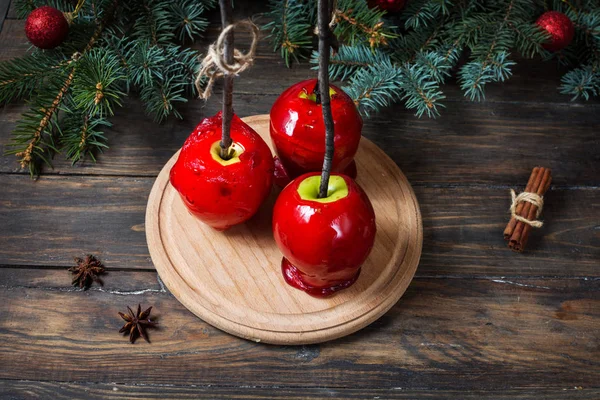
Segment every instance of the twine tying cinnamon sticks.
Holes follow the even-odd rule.
[[[541,227],[544,223],[536,220],[541,214],[544,202],[543,197],[549,188],[552,180],[550,169],[539,167],[535,167],[531,174],[524,192],[517,196],[513,190],[511,190],[512,203],[510,208],[511,214],[511,218],[504,231],[504,238],[509,241],[508,247],[515,251],[522,252],[527,244],[530,232],[533,227]]]
[[[207,55],[202,61],[202,67],[195,80],[195,85],[201,99],[207,100],[212,93],[212,88],[216,79],[228,74],[232,74],[236,75],[248,69],[253,63],[258,41],[259,30],[257,26],[249,20],[243,20],[230,25],[223,29],[216,42],[209,46]],[[223,49],[225,39],[228,33],[239,27],[243,27],[248,29],[252,35],[252,40],[250,48],[247,53],[243,53],[237,49],[234,49],[233,63],[227,63]],[[209,80],[204,89],[202,87],[202,78],[207,76]]]
[[[521,221],[533,227],[538,228],[543,227],[543,222],[535,220],[530,220],[525,218],[521,216],[516,213],[516,207],[519,203],[524,202],[528,202],[532,204],[537,207],[537,209],[535,217],[536,219],[540,217],[543,207],[544,202],[543,198],[535,193],[527,192],[522,192],[517,196],[514,190],[511,189],[510,192],[511,193],[512,203],[510,208],[511,216],[517,220],[517,221]]]

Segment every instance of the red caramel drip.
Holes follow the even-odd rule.
[[[313,286],[305,282],[302,277],[302,273],[284,257],[281,265],[283,275],[286,283],[295,288],[301,290],[314,297],[321,298],[330,296],[341,290],[349,287],[355,283],[360,274],[360,268],[353,277],[348,280],[340,282],[338,280],[333,286],[317,287]]]

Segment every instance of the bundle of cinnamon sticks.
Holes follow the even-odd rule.
[[[532,227],[529,223],[521,221],[512,216],[504,231],[504,237],[508,242],[508,247],[514,251],[521,252],[525,249]],[[530,193],[534,193],[541,197],[545,195],[550,186],[552,178],[550,169],[542,167],[535,167],[531,174],[524,192]],[[538,207],[530,202],[522,201],[517,204],[515,208],[515,214],[520,216],[528,221],[534,221],[538,213]]]

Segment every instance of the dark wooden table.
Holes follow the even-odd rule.
[[[189,313],[161,284],[149,256],[143,227],[147,197],[158,172],[202,117],[213,114],[220,105],[218,94],[203,107],[200,101],[191,101],[184,111],[185,120],[156,125],[145,116],[139,102],[132,97],[113,120],[114,128],[109,132],[110,148],[95,164],[89,162],[73,168],[59,156],[38,181],[32,181],[12,157],[0,156],[0,395],[4,398],[139,398],[256,397],[279,398],[390,398],[531,399],[600,398],[600,105],[598,101],[574,102],[556,92],[562,70],[551,63],[521,61],[506,85],[489,85],[485,103],[465,101],[455,83],[445,86],[447,107],[439,119],[418,119],[399,105],[366,121],[364,135],[379,144],[397,163],[413,184],[422,208],[425,234],[422,259],[416,276],[403,298],[381,319],[356,334],[326,344],[293,347],[257,344],[222,333]],[[533,234],[526,254],[511,253],[502,238],[509,202],[509,188],[522,189],[534,165],[551,167],[555,179],[544,212],[545,227]],[[305,63],[288,70],[263,40],[255,66],[236,80],[235,109],[240,116],[267,113],[278,94],[292,83],[315,75]],[[116,313],[136,304],[153,305],[161,329],[150,332],[152,345],[139,340],[134,346],[117,332],[122,322]],[[75,257],[88,253],[98,254],[109,270],[103,287],[95,285],[85,292],[72,287],[67,269]],[[0,35],[0,60],[22,55],[28,47],[21,22],[9,11]],[[0,109],[0,152],[4,151],[23,105],[13,104]],[[201,46],[216,38],[214,26]],[[0,12],[3,19],[9,4],[0,0]]]

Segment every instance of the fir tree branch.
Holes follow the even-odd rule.
[[[385,12],[375,8],[369,8],[366,2],[362,0],[339,0],[337,10],[335,10],[335,23],[334,34],[338,37],[340,41],[346,42],[352,45],[367,42],[371,48],[387,45],[389,40],[398,36],[392,32],[395,27],[388,27],[382,19]]]
[[[113,115],[113,109],[114,105],[121,105],[121,97],[126,94],[119,89],[125,85],[125,80],[126,76],[117,56],[102,48],[97,48],[91,50],[84,55],[78,63],[78,72],[73,84],[72,92],[73,96],[73,101],[77,109],[82,111],[91,116],[100,116]]]
[[[408,109],[416,109],[416,115],[419,116],[426,114],[430,117],[434,117],[439,116],[439,112],[438,107],[444,107],[438,102],[445,97],[439,89],[439,85],[437,81],[433,79],[426,69],[416,64],[412,65],[406,64],[403,68],[404,79],[402,79],[400,86],[404,93],[402,97]]]
[[[548,40],[548,34],[533,22],[542,11],[540,1],[519,0],[410,0],[402,13],[388,20],[402,22],[404,31],[388,25],[384,13],[376,14],[361,0],[338,0],[335,31],[347,43],[331,58],[330,73],[331,78],[350,81],[348,88],[363,114],[368,114],[401,99],[405,100],[407,107],[414,107],[419,115],[437,116],[439,100],[444,98],[438,86],[445,81],[464,52],[470,53],[470,61],[458,71],[458,80],[466,96],[472,100],[484,100],[484,89],[487,83],[504,81],[510,77],[514,62],[509,59],[510,52],[517,51],[528,58],[538,54],[546,58],[554,57],[564,64],[578,63],[593,69],[574,70],[563,78],[562,91],[584,98],[595,96],[595,72],[600,69],[600,5],[593,0],[580,0],[575,5],[577,9],[561,0],[552,0],[546,9],[555,9],[566,13],[575,24],[576,34],[574,42],[561,52],[550,53],[541,46]],[[393,39],[386,38],[380,42],[373,39],[373,30],[381,26],[389,30]],[[306,1],[307,15],[314,15],[316,9],[314,1]],[[317,63],[318,53],[312,52],[311,63]],[[389,46],[374,46],[389,42]],[[293,28],[295,20],[288,24]]]
[[[171,2],[171,9],[177,17],[179,22],[176,23],[176,33],[178,38],[181,42],[185,42],[187,38],[192,42],[204,32],[208,25],[208,20],[202,17],[202,16],[206,10],[211,8],[214,6],[213,2],[199,2],[195,0],[179,0]]]
[[[308,10],[312,8],[301,0],[270,0],[269,5],[270,11],[267,15],[272,21],[265,25],[263,29],[271,31],[270,38],[275,51],[280,50],[281,54],[288,68],[293,60],[298,62],[299,58],[305,58],[312,42],[311,31],[311,24]]]
[[[568,72],[562,77],[560,91],[563,94],[568,94],[572,95],[572,101],[581,98],[587,100],[592,96],[598,96],[600,93],[600,70],[590,65],[587,65]]]
[[[347,93],[352,99],[363,115],[369,116],[371,113],[388,106],[394,101],[399,99],[400,83],[402,73],[401,69],[394,66],[391,62],[387,62],[361,69],[356,72],[350,80],[349,85],[344,88]]]
[[[72,68],[71,71],[66,80],[51,104],[48,108],[42,109],[42,117],[38,126],[32,134],[27,147],[22,151],[15,153],[16,156],[21,158],[20,162],[21,168],[29,167],[32,175],[33,176],[34,150],[39,149],[38,145],[41,140],[42,134],[48,127],[51,121],[51,119],[57,111],[60,104],[65,94],[69,88],[73,80],[75,72],[75,68]]]
[[[74,79],[77,66],[77,62],[82,55],[76,52],[69,63],[69,72],[67,77],[49,106],[40,105],[43,103],[43,96],[38,99],[40,104],[38,109],[32,109],[29,114],[24,115],[25,120],[22,124],[20,129],[14,133],[12,147],[27,145],[23,150],[11,150],[7,154],[14,154],[20,158],[20,164],[22,168],[28,168],[32,177],[39,172],[38,162],[37,157],[49,164],[49,160],[45,158],[44,154],[45,150],[40,145],[43,133],[47,131],[51,124],[52,120],[57,118],[57,114],[60,109],[61,102],[69,90]],[[110,12],[98,23],[94,32],[83,51],[84,54],[91,49],[101,34],[108,19],[112,16],[112,12],[116,6],[116,2],[114,2]],[[34,127],[33,123],[36,119],[40,121],[32,131],[29,131],[29,138],[27,139],[28,134],[26,130]],[[54,151],[59,151],[50,143],[46,143],[47,147]]]
[[[51,57],[42,52],[35,52],[30,54],[4,62],[0,64],[0,104],[4,104],[15,100],[24,99],[28,99],[41,84],[52,75],[56,75],[57,71],[65,66],[68,60],[61,60],[57,61],[54,57]]]
[[[108,148],[104,134],[99,128],[112,126],[106,119],[96,116],[90,116],[89,114],[81,113],[75,109],[65,110],[66,114],[65,118],[64,127],[61,131],[61,144],[67,158],[74,164],[88,156],[95,162],[94,152]]]
[[[360,44],[355,46],[341,46],[336,54],[330,57],[329,70],[329,76],[333,79],[337,79],[344,80],[357,72],[358,70],[383,63],[390,63],[390,59],[388,55],[378,49],[371,50],[368,46]],[[314,50],[310,62],[314,64],[318,64],[319,53]],[[318,69],[318,65],[314,65],[313,69]]]

